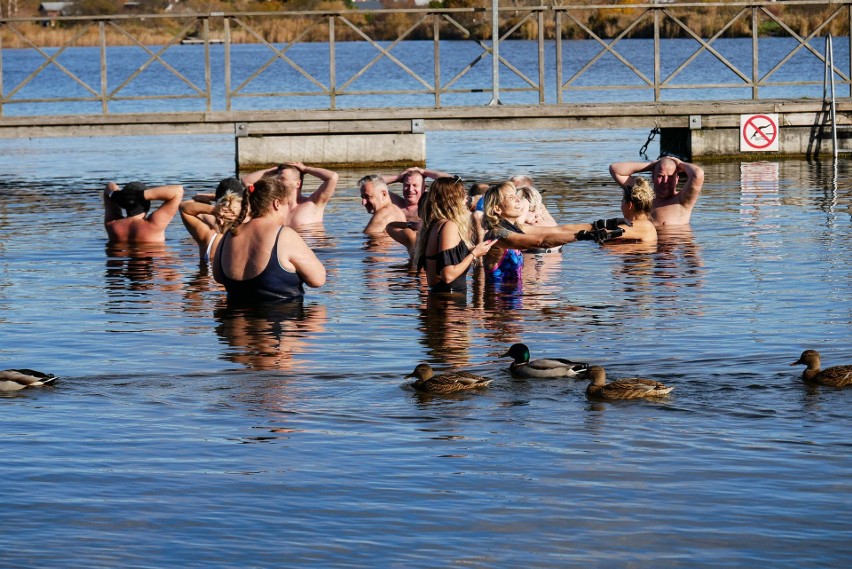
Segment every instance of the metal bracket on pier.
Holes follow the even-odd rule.
[[[234,127],[235,129],[235,137],[245,137],[249,135],[249,127],[247,123],[235,123]]]
[[[423,134],[424,132],[425,123],[424,119],[411,119],[411,134]]]

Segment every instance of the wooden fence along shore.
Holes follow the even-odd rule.
[[[740,89],[739,102],[771,102],[775,109],[802,97],[797,90],[824,86],[822,40],[831,31],[840,32],[849,53],[852,2],[842,1],[669,3],[626,5],[501,6],[495,15],[490,7],[398,10],[168,14],[56,18],[58,27],[71,33],[62,45],[48,46],[29,37],[37,18],[3,18],[0,25],[0,136],[58,136],[127,133],[232,131],[238,139],[289,126],[314,123],[316,132],[356,133],[370,131],[349,116],[345,126],[331,124],[353,111],[344,102],[347,97],[378,100],[392,131],[412,134],[453,124],[482,120],[477,128],[494,128],[502,118],[517,118],[510,128],[524,128],[522,119],[569,119],[577,109],[607,100],[614,126],[618,126],[618,106],[612,103],[613,93],[637,107],[621,109],[630,116],[668,117],[667,124],[690,128],[696,113],[683,114],[691,93]],[[848,56],[830,69],[840,98],[850,97],[852,63]],[[407,40],[424,37],[431,41],[428,63],[407,60],[401,53]],[[99,66],[82,70],[71,62],[82,44],[98,50]],[[814,77],[783,78],[781,70],[806,57],[813,61]],[[324,57],[307,65],[295,55],[301,45],[321,41]],[[724,40],[747,32],[749,48],[735,57],[719,46]],[[674,38],[690,41],[693,48],[675,65],[665,61]],[[293,80],[269,90],[263,74],[274,66],[283,67]],[[781,36],[789,41],[789,52],[768,59],[763,44]],[[402,88],[368,77],[387,67],[408,81]],[[117,68],[113,54],[118,45],[138,55],[132,68]],[[253,43],[260,53],[248,63],[236,58],[237,43]],[[466,61],[449,70],[447,64],[460,46],[458,37],[472,53]],[[709,61],[724,71],[709,81],[696,71]],[[626,73],[597,75],[594,68],[606,60]],[[634,37],[645,37],[652,47],[637,56]],[[467,102],[477,94],[499,110],[481,111],[482,102]],[[154,72],[161,74],[153,90],[145,77]],[[707,11],[712,11],[715,29],[707,30]],[[840,101],[838,124],[848,120]],[[145,42],[152,35],[166,39],[155,45]],[[271,32],[286,29],[287,42]],[[27,66],[10,66],[10,60],[27,61]],[[180,111],[162,109],[171,100]],[[534,38],[518,45],[517,36]],[[62,80],[72,88],[55,88]]]

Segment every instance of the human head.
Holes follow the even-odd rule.
[[[373,175],[365,176],[358,181],[362,204],[368,213],[373,214],[387,204],[389,201],[388,187],[380,175]]]
[[[408,204],[412,205],[417,203],[423,191],[424,183],[424,179],[423,175],[415,171],[410,171],[402,179],[403,197]]]
[[[111,200],[125,210],[127,217],[131,217],[141,214],[145,214],[150,210],[151,204],[150,200],[145,199],[144,194],[145,190],[147,190],[147,186],[141,182],[136,181],[126,184],[122,190],[117,192],[113,192],[110,196]]]
[[[543,207],[542,197],[540,192],[536,188],[531,185],[516,185],[517,191],[522,198],[526,199],[529,203],[529,211],[532,213],[539,213]]]
[[[523,186],[535,187],[533,179],[527,175],[515,175],[508,179],[519,189]]]
[[[214,203],[213,214],[218,224],[224,227],[228,227],[239,217],[242,207],[242,193],[236,193],[232,191],[227,191]]]
[[[262,217],[270,212],[274,206],[275,201],[283,202],[285,199],[286,191],[275,175],[267,175],[259,179],[252,185],[246,188],[243,194],[240,213],[230,229],[232,234],[236,235],[239,227],[245,219],[250,210],[253,218]]]
[[[516,220],[523,212],[521,201],[517,194],[515,185],[508,181],[493,185],[485,194],[483,210],[484,213],[483,222],[487,228],[492,228],[498,226],[501,218],[511,221]]]
[[[218,201],[228,192],[230,192],[238,195],[242,195],[244,188],[240,180],[231,177],[220,180],[217,186],[215,194],[215,200]]]
[[[468,187],[467,198],[467,204],[470,211],[475,211],[479,200],[489,188],[489,185],[484,183],[473,183]]]
[[[653,189],[657,197],[662,198],[666,198],[675,194],[678,182],[677,163],[672,157],[663,157],[658,160],[653,169]]]
[[[422,222],[418,231],[414,249],[413,261],[415,266],[419,266],[419,261],[425,254],[426,247],[430,232],[437,222],[448,221],[453,221],[457,227],[462,240],[469,248],[473,246],[473,235],[471,223],[471,213],[465,205],[466,193],[463,183],[459,177],[440,177],[432,181],[428,192],[423,193],[419,214]]]
[[[465,205],[465,189],[462,181],[457,177],[440,177],[434,180],[430,186],[429,192],[426,193],[421,213],[423,225],[427,226],[434,221],[443,220],[451,220],[456,221],[460,219],[469,220],[470,215]]]
[[[282,164],[277,167],[276,174],[278,182],[283,187],[286,192],[286,197],[290,197],[293,192],[297,192],[301,189],[302,183],[302,174],[299,169],[294,166],[285,164]]]
[[[623,215],[632,218],[639,214],[650,215],[651,210],[654,197],[654,193],[648,181],[643,178],[637,178],[634,186],[623,189],[623,196],[621,206]]]

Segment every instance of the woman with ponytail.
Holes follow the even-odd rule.
[[[288,227],[284,227],[288,220],[289,212],[287,189],[271,176],[266,176],[245,188],[240,212],[230,229],[222,238],[215,255],[213,266],[214,279],[226,287],[229,302],[241,304],[300,300],[304,294],[304,286],[319,287],[325,283],[326,273],[323,265],[297,232]],[[252,216],[246,221],[250,211]]]

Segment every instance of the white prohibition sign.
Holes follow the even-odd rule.
[[[740,120],[740,152],[757,151],[779,151],[779,139],[778,114],[758,114],[756,115],[741,115]]]

